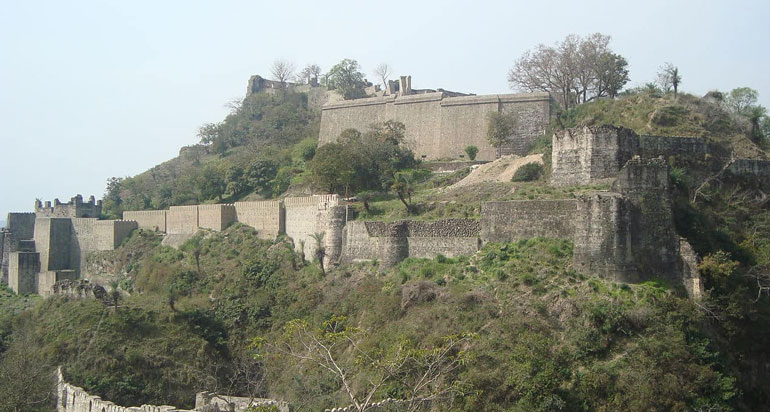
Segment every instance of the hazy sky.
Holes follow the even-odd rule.
[[[388,62],[398,74],[412,74],[414,88],[442,88],[479,94],[509,92],[505,74],[518,56],[539,43],[551,44],[570,34],[604,33],[612,36],[611,48],[628,59],[632,86],[651,81],[662,62],[671,62],[681,68],[683,90],[701,95],[709,90],[749,86],[759,90],[761,103],[770,107],[769,1],[752,1],[487,1],[459,2],[447,1],[279,1],[26,1],[0,0],[0,182],[0,213],[32,210],[34,198],[67,200],[76,194],[102,196],[108,177],[134,175],[175,156],[181,146],[195,143],[197,126],[224,118],[226,102],[243,95],[250,74],[267,75],[275,58],[291,59],[299,67],[315,62],[325,70],[343,58],[357,58],[368,75],[379,62]]]

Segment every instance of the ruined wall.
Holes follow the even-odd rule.
[[[235,411],[242,411],[251,406],[261,406],[277,408],[277,412],[289,412],[293,411],[292,406],[286,402],[271,399],[228,396],[206,392],[200,392],[196,395],[195,408],[196,411],[217,411],[215,410],[227,411],[232,406]]]
[[[39,199],[35,203],[35,212],[38,217],[79,217],[96,218],[100,217],[102,208],[102,200],[96,201],[94,195],[90,196],[88,202],[83,202],[83,196],[79,194],[71,198],[70,202],[62,203],[58,199],[54,199],[53,206],[50,201],[46,201],[44,205]]]
[[[286,402],[260,398],[249,400],[249,398],[225,396],[207,392],[197,393],[195,400],[195,409],[191,410],[177,408],[173,406],[165,406],[145,405],[134,407],[124,407],[102,399],[98,396],[90,395],[82,388],[66,382],[62,374],[61,368],[57,368],[56,407],[56,412],[199,412],[230,411],[228,403],[234,406],[233,412],[242,412],[249,406],[274,406],[280,412],[292,412],[293,408]]]
[[[230,224],[236,220],[236,212],[235,207],[231,204],[205,204],[203,205],[198,205],[198,226],[204,229],[208,229],[216,231],[222,231]]]
[[[365,222],[350,221],[343,231],[342,262],[352,262],[378,260],[386,267],[391,266],[408,257],[433,258],[440,254],[449,257],[474,254],[479,248],[479,221],[472,219],[448,219],[434,222],[413,221],[407,220],[392,222],[369,221]]]
[[[193,205],[191,206],[171,206],[167,213],[167,234],[193,234],[197,232],[199,227],[198,218],[198,205]]]
[[[590,275],[595,275],[621,282],[629,282],[633,283],[639,281],[638,269],[632,254],[631,237],[629,224],[630,216],[629,206],[626,199],[618,193],[602,192],[596,192],[578,197],[575,227],[573,265],[577,271]]]
[[[680,264],[681,268],[682,282],[689,298],[697,299],[701,298],[703,294],[703,286],[698,267],[700,260],[696,253],[689,243],[684,238],[680,238],[679,248],[680,254]]]
[[[143,405],[139,407],[125,407],[116,405],[112,402],[103,400],[99,397],[88,394],[84,389],[70,384],[64,381],[60,368],[57,373],[58,377],[56,408],[57,412],[194,412],[191,410],[178,409],[172,406],[165,406]]]
[[[572,239],[575,231],[574,223],[577,210],[577,201],[573,199],[565,200],[527,200],[483,203],[481,210],[481,238],[483,242],[507,242],[536,237],[544,237]]]
[[[620,169],[632,156],[638,152],[639,144],[638,136],[632,130],[611,126],[585,127],[565,130],[555,133],[552,140],[552,170],[550,184],[556,186],[585,185],[598,181],[615,177]]]
[[[9,286],[15,293],[20,294],[37,293],[37,274],[40,270],[40,257],[38,253],[32,252],[11,252],[9,255]]]
[[[441,158],[459,158],[467,145],[475,145],[480,149],[476,159],[483,160],[495,160],[497,150],[486,141],[487,117],[490,112],[504,112],[517,113],[519,120],[514,136],[515,143],[506,149],[508,153],[526,154],[533,140],[543,134],[550,120],[550,96],[546,93],[448,97],[444,91],[400,96],[387,96],[345,101],[327,104],[322,110],[320,138],[319,144],[333,143],[344,129],[353,128],[365,132],[371,124],[391,120],[395,120],[404,123],[406,130],[406,142],[418,158],[434,159]]]
[[[622,193],[628,200],[631,213],[630,217],[633,251],[641,274],[647,277],[658,276],[675,280],[679,280],[679,238],[675,229],[673,215],[673,203],[670,192],[668,163],[662,158],[644,159],[637,156],[627,162],[625,166],[621,169],[613,186],[613,190]]]
[[[284,223],[284,213],[283,204],[279,201],[252,201],[250,202],[236,202],[234,205],[237,221],[256,229],[260,238],[270,240],[274,239],[285,230]]]
[[[709,151],[709,145],[705,138],[695,137],[669,136],[639,135],[639,154],[645,157],[650,157],[679,155],[683,154],[688,155],[706,155]]]
[[[77,278],[77,274],[75,270],[58,270],[56,271],[50,271],[40,272],[37,277],[36,293],[44,297],[51,296],[55,294],[54,286],[59,282],[68,281],[75,281]]]
[[[167,232],[167,223],[166,225],[167,214],[167,210],[148,210],[144,211],[123,211],[123,220],[129,220],[136,221],[139,228],[155,231],[163,232]]]
[[[765,177],[770,176],[770,161],[766,160],[740,159],[737,159],[726,169],[731,173],[738,176],[748,176]]]

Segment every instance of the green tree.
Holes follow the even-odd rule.
[[[497,148],[497,158],[502,154],[502,145],[509,143],[512,139],[518,122],[518,118],[513,113],[489,112],[488,119],[487,140],[492,146]]]
[[[224,177],[217,167],[212,165],[207,165],[201,172],[201,173],[196,180],[196,186],[202,199],[212,199],[216,198],[221,200],[221,196],[226,192],[226,183]]]
[[[323,80],[324,84],[329,88],[339,90],[345,99],[352,99],[364,97],[366,94],[364,90],[365,85],[364,75],[361,71],[361,68],[356,60],[350,59],[344,59],[334,66],[324,75]]]
[[[471,145],[467,146],[466,146],[464,150],[468,157],[471,161],[475,160],[477,154],[479,150],[477,146]]]
[[[277,164],[270,160],[258,159],[250,164],[244,175],[248,186],[255,191],[262,191],[268,189],[271,183],[276,176],[278,171]]]
[[[121,218],[123,210],[123,201],[121,193],[123,178],[113,177],[108,179],[105,193],[103,199],[102,213],[109,218],[113,219],[117,219]]]

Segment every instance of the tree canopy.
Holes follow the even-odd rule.
[[[336,89],[340,91],[345,99],[352,99],[365,97],[364,87],[366,86],[364,75],[361,71],[361,67],[357,61],[352,59],[343,59],[342,61],[331,68],[323,77],[323,82],[329,89]]]
[[[573,105],[593,100],[605,96],[614,98],[629,80],[626,59],[609,48],[610,36],[596,33],[584,38],[573,34],[553,46],[539,45],[533,50],[529,50],[522,55],[508,73],[508,80],[512,89],[527,92],[551,92],[566,109]]]

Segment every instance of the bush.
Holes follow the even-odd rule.
[[[479,150],[477,146],[471,145],[467,146],[466,146],[464,150],[468,157],[471,161],[475,160],[477,154]]]
[[[543,166],[538,163],[529,163],[520,167],[514,174],[512,181],[515,182],[526,182],[538,180],[542,176],[543,172]]]

